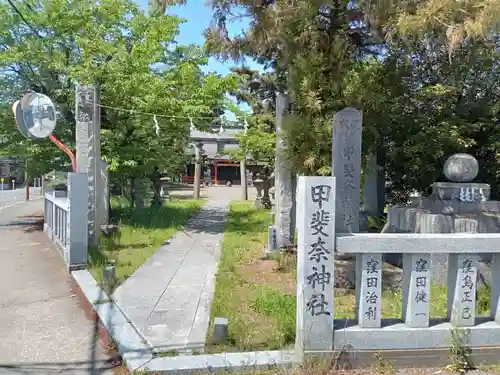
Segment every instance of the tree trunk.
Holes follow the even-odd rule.
[[[378,179],[377,196],[379,211],[379,215],[383,215],[384,213],[386,202],[386,168],[385,153],[382,145],[380,145],[377,150],[378,172]]]
[[[144,179],[140,178],[136,178],[135,180],[134,178],[134,193],[135,195],[134,199],[135,203],[135,207],[138,211],[139,210],[144,208]]]
[[[136,185],[136,179],[132,177],[130,180],[130,207],[133,209],[135,209],[136,205],[136,189],[135,191]]]
[[[282,146],[282,140],[281,131],[283,117],[288,106],[288,100],[282,95],[278,93],[276,105],[276,151],[275,174],[275,225],[277,226],[280,236],[279,244],[281,248],[285,248],[293,246],[295,241],[295,219],[296,221],[295,213],[296,209],[295,194],[295,177],[280,155]]]
[[[160,192],[161,188],[161,175],[159,172],[158,168],[155,168],[150,178],[153,191],[153,197],[151,203],[152,206],[162,206],[163,202]]]

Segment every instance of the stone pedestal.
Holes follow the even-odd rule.
[[[468,182],[464,183],[450,182],[437,182],[432,185],[432,195],[431,197],[437,200],[457,200],[463,202],[481,202],[489,200],[490,196],[491,188],[489,184]]]
[[[478,164],[472,156],[465,154],[457,154],[450,157],[445,164],[444,173],[452,182],[437,182],[432,185],[432,194],[428,197],[420,197],[413,200],[409,206],[393,206],[388,209],[388,232],[419,233],[500,233],[500,202],[489,201],[491,189],[489,184],[470,182],[477,174]],[[450,264],[450,260],[447,254],[431,254],[430,259],[432,279],[440,283],[447,283],[447,275]],[[492,279],[485,265],[491,260],[491,256],[479,253],[480,249],[478,249],[479,278],[487,281]],[[385,261],[400,267],[402,259],[401,254],[387,254]]]

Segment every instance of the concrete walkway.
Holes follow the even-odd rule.
[[[43,232],[33,225],[37,217],[43,214],[43,200],[35,200],[3,208],[0,213],[0,374],[89,374],[92,342],[93,323],[89,321],[73,296],[69,281],[69,275],[59,254],[54,250]],[[103,369],[108,366],[104,364],[105,355],[98,342],[96,359],[100,361],[97,366],[104,370],[99,373],[112,373]]]
[[[203,350],[207,333],[211,303],[213,296],[215,279],[223,236],[223,229],[229,207],[229,201],[209,201],[200,211],[189,220],[183,231],[179,232],[167,243],[163,246],[143,265],[114,292],[114,299],[119,307],[135,326],[155,352],[165,352],[173,350],[184,353]]]

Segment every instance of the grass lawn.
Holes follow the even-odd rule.
[[[112,202],[114,219],[118,224],[121,233],[113,240],[109,240],[102,236],[100,249],[89,249],[89,270],[97,280],[101,280],[103,264],[114,259],[116,268],[117,284],[121,283],[131,275],[164,243],[178,231],[182,229],[187,220],[202,207],[204,201],[186,200],[165,202],[164,207],[148,207],[138,211],[134,211],[127,207],[121,206],[118,201]]]
[[[225,236],[216,284],[216,289],[211,312],[212,323],[215,316],[229,318],[229,330],[230,340],[228,345],[220,346],[212,345],[207,348],[207,352],[265,350],[281,349],[293,347],[295,335],[296,295],[296,266],[295,257],[291,255],[272,260],[262,260],[267,236],[267,227],[271,221],[268,211],[254,209],[252,202],[233,202],[225,229]],[[335,291],[335,318],[355,318],[355,296],[353,292]],[[383,317],[401,318],[402,294],[389,290],[384,290],[382,300]],[[431,293],[431,317],[446,317],[446,300],[447,290],[446,286],[433,285]],[[477,305],[478,315],[489,315],[489,291],[481,288]]]

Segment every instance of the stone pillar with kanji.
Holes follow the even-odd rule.
[[[88,177],[88,188],[89,192],[88,197],[88,230],[89,236],[88,245],[91,247],[98,247],[99,243],[100,227],[104,222],[106,218],[100,217],[106,214],[97,207],[102,206],[104,199],[104,184],[102,181],[101,171],[102,167],[100,137],[100,102],[99,87],[94,85],[77,85],[75,94],[76,98],[75,102],[76,106],[76,162],[77,172],[86,173]]]
[[[297,353],[302,355],[308,352],[329,351],[333,349],[334,309],[334,254],[335,232],[335,177],[309,176],[300,176],[298,183],[298,197],[300,201],[301,213],[298,231],[297,298],[296,345]]]

